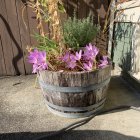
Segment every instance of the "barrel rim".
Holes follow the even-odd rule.
[[[61,74],[66,74],[64,75],[69,74],[80,74],[93,73],[94,71],[94,73],[102,71],[107,68],[111,67],[111,64],[107,65],[103,68],[98,69],[90,71],[76,71],[78,72],[72,71],[57,71],[45,70],[39,71],[38,75],[39,74],[41,74],[43,72],[50,72],[56,74],[54,73]]]

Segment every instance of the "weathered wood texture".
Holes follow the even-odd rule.
[[[107,66],[106,68],[91,72],[57,72],[45,71],[41,71],[39,74],[39,80],[40,82],[45,84],[40,84],[44,93],[46,100],[52,104],[65,107],[85,107],[93,105],[100,102],[102,100],[106,97],[106,91],[108,87],[108,82],[104,84],[101,83],[103,83],[108,79],[110,78],[111,70],[111,66]],[[51,87],[51,89],[47,89],[43,86],[46,85],[50,85],[60,87],[90,87],[92,84],[92,87],[99,85],[99,87],[92,90],[86,89],[86,92],[69,92],[66,88],[66,92],[61,92],[55,88],[54,91]]]
[[[37,22],[35,18],[35,14],[29,7],[25,7],[26,5],[26,0],[1,0],[0,7],[0,59],[0,76],[7,75],[12,75],[29,74],[32,72],[32,68],[30,64],[27,63],[27,51],[26,49],[27,45],[34,45],[37,43],[35,39],[31,36],[34,32],[40,32],[38,31],[40,30],[36,29]],[[67,14],[62,14],[61,17],[63,21],[68,17],[73,15],[74,9],[76,12],[76,14],[78,18],[83,18],[90,14],[94,16],[94,22],[98,24],[98,14],[99,16],[102,27],[105,19],[105,14],[107,10],[108,4],[108,0],[101,1],[101,0],[96,1],[92,0],[62,0],[65,4],[65,8],[67,12]],[[49,36],[49,28],[48,24],[43,26],[45,27],[45,31],[47,31]],[[22,12],[24,6],[24,14],[23,11]]]

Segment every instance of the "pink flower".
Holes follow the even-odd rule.
[[[81,59],[82,55],[82,50],[80,50],[78,54],[78,52],[76,52],[76,57],[75,55],[76,60],[80,61],[79,60]]]
[[[70,55],[70,61],[76,62],[76,58],[75,55],[71,54]]]
[[[87,44],[84,51],[84,59],[87,60],[91,60],[95,59],[95,58],[99,52],[99,50],[96,46],[91,44],[90,42],[88,46]]]
[[[74,69],[76,66],[76,62],[74,61],[70,61],[68,62],[66,67],[69,68]]]
[[[29,63],[36,64],[37,62],[38,54],[38,50],[36,49],[34,49],[34,51],[29,53],[28,60]]]
[[[85,70],[90,71],[92,70],[93,65],[90,61],[87,63],[83,63],[84,67]]]
[[[67,68],[74,69],[76,66],[81,67],[83,67],[80,69],[91,70],[92,70],[93,66],[94,63],[97,55],[99,51],[99,50],[96,46],[91,44],[90,42],[88,46],[87,44],[84,51],[84,54],[82,50],[75,52],[75,54],[68,52],[63,56],[61,60],[64,62],[65,62]],[[78,62],[79,60],[80,62],[80,63]]]
[[[43,70],[48,69],[48,66],[46,62],[46,52],[44,51],[38,51],[36,48],[32,53],[31,51],[28,57],[28,62],[33,64],[33,71],[31,72],[36,73],[39,71]]]
[[[46,61],[46,52],[42,51],[41,51],[39,52],[38,53],[38,63],[45,63]]]
[[[92,51],[92,47],[93,47],[91,43],[88,44],[90,45],[86,45],[86,50],[88,51]]]
[[[38,65],[37,64],[33,64],[33,69],[32,73],[37,73],[38,71]]]
[[[68,63],[67,61],[67,67],[73,69],[76,67],[76,60],[75,55],[71,54],[70,53],[70,58]]]
[[[102,68],[105,67],[108,63],[107,57],[108,58],[107,56],[103,56],[103,60],[100,60],[99,68]]]
[[[75,55],[71,54],[68,52],[62,57],[62,62],[63,60],[66,64],[66,67],[72,69],[74,69],[76,66],[76,59]]]
[[[69,52],[65,52],[67,53],[62,57],[62,61],[67,62],[70,60],[70,53]]]

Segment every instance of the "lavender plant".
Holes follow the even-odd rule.
[[[63,28],[63,35],[65,44],[72,48],[77,49],[80,47],[83,47],[90,42],[92,42],[92,41],[96,36],[99,30],[99,27],[93,23],[93,18],[89,17],[82,19],[77,19],[75,15],[73,18],[70,18],[64,23]]]

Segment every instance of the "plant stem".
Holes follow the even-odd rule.
[[[35,80],[34,87],[37,88],[37,87],[36,84],[37,86],[38,75],[37,75]]]

